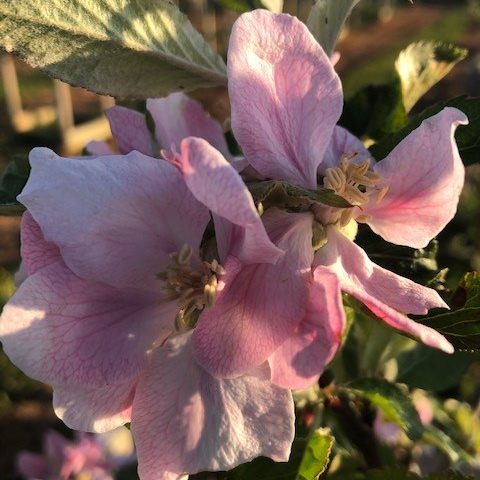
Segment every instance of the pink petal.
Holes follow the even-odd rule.
[[[136,382],[129,381],[119,385],[109,385],[97,388],[59,387],[54,387],[53,404],[56,415],[70,428],[83,431],[101,433],[111,430],[131,421],[131,409],[135,392]]]
[[[126,156],[120,155],[96,158],[84,161],[61,158],[46,148],[33,149],[30,155],[32,170],[30,177],[19,199],[26,206],[41,228],[46,240],[59,246],[64,260],[77,275],[88,280],[96,280],[120,287],[148,288],[158,292],[159,282],[154,275],[166,268],[170,262],[169,253],[179,251],[185,243],[197,250],[210,217],[207,209],[190,194],[179,171],[169,163],[133,152]]]
[[[356,163],[361,163],[367,159],[371,159],[371,164],[375,163],[370,154],[359,139],[342,127],[338,126],[335,126],[333,133],[321,164],[319,168],[319,173],[324,175],[327,168],[334,168],[339,167],[340,159],[347,154],[358,153],[352,160]]]
[[[21,227],[21,256],[27,270],[28,274],[32,274],[44,267],[55,262],[61,258],[60,252],[57,246],[53,243],[46,241],[40,228],[33,218],[30,212],[26,211],[22,216]]]
[[[332,272],[337,273],[342,290],[360,300],[378,317],[393,328],[418,338],[427,345],[452,353],[454,348],[441,334],[430,328],[415,322],[403,314],[426,314],[431,307],[449,308],[436,291],[418,284],[408,279],[395,274],[371,262],[365,252],[342,234],[334,227],[329,227],[328,232],[328,243],[318,251],[315,257],[315,264],[327,266]]]
[[[59,260],[28,277],[5,307],[0,318],[0,334],[4,349],[12,361],[28,375],[43,382],[58,386],[97,387],[107,385],[118,385],[138,375],[145,365],[149,351],[156,342],[161,342],[170,332],[178,307],[174,305],[158,305],[158,298],[154,293],[137,290],[117,289],[98,282],[85,281],[74,274]]]
[[[237,256],[243,263],[275,263],[283,252],[272,243],[268,236],[255,206],[251,195],[239,174],[225,159],[222,155],[205,140],[197,138],[189,138],[182,141],[181,146],[181,155],[178,157],[186,184],[196,198],[218,216],[239,227],[233,230],[227,225],[219,225],[218,237],[217,241],[223,256],[230,254]],[[226,243],[230,244],[228,251],[224,252]],[[216,226],[222,219],[216,218]]]
[[[90,141],[85,148],[85,149],[90,155],[95,156],[101,156],[112,155],[116,153],[110,146],[107,142],[101,141]]]
[[[272,372],[272,383],[284,388],[293,389],[300,389],[307,388],[316,383],[326,367],[337,352],[346,323],[339,282],[337,276],[326,268],[320,266],[315,269],[307,310],[305,316],[295,331],[277,351],[269,359]]]
[[[165,98],[159,99],[147,99],[147,108],[150,112],[155,122],[155,129],[157,140],[161,148],[169,150],[174,146],[176,149],[180,149],[180,144],[183,139],[191,136],[196,137],[203,138],[224,155],[229,160],[231,157],[221,125],[216,120],[209,116],[200,103],[191,99],[182,93],[173,93]]]
[[[65,460],[66,452],[67,448],[69,447],[70,443],[65,437],[55,430],[51,429],[45,433],[43,441],[44,445],[44,452],[50,460],[52,460],[55,464],[59,464]]]
[[[273,14],[264,10],[257,10],[243,15],[236,21],[232,30],[228,54],[229,93],[232,107],[232,129],[247,158],[253,167],[266,177],[285,180],[303,187],[317,188],[317,170],[325,152],[334,127],[341,114],[343,103],[341,83],[329,59],[303,23],[290,15]]]
[[[42,480],[47,480],[51,478],[53,473],[51,467],[46,459],[40,455],[25,451],[20,451],[15,460],[17,471],[28,479],[28,478]]]
[[[275,209],[269,209],[263,217],[268,233],[277,245],[286,252],[275,265],[265,264],[244,265],[234,257],[230,257],[225,265],[226,273],[221,279],[217,299],[214,307],[207,310],[201,315],[193,336],[195,355],[200,364],[214,376],[223,377],[235,377],[264,362],[292,333],[305,314],[311,278],[310,268],[312,261],[312,215],[307,213],[288,213]]]
[[[115,106],[110,108],[105,112],[110,124],[113,137],[116,141],[121,154],[127,154],[133,151],[137,151],[149,155],[157,156],[160,152],[154,152],[151,134],[148,129],[145,117],[142,113],[120,106]]]
[[[280,461],[288,460],[294,433],[294,409],[289,391],[270,385],[269,370],[266,364],[250,374],[232,380],[218,380],[211,376],[194,361],[191,352],[190,333],[174,338],[154,352],[150,366],[139,382],[132,412],[132,429],[135,439],[139,464],[139,473],[141,480],[177,480],[182,473],[195,473],[201,471],[227,470],[261,455]]]
[[[438,234],[453,217],[456,211],[459,198],[464,182],[464,167],[458,152],[454,137],[456,126],[469,123],[464,113],[454,108],[446,108],[438,114],[423,121],[421,125],[398,144],[386,158],[375,165],[374,171],[380,176],[379,187],[388,186],[389,190],[381,202],[377,204],[373,201],[363,209],[374,218],[368,222],[373,231],[389,242],[414,248],[424,248],[432,238]]]

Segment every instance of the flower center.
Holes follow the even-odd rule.
[[[215,260],[211,262],[203,261],[200,266],[196,268],[190,264],[193,254],[193,248],[188,245],[183,245],[180,251],[170,254],[171,262],[167,269],[156,276],[164,282],[162,289],[162,297],[161,302],[165,302],[176,301],[180,309],[176,317],[176,324],[178,328],[190,327],[194,326],[199,315],[203,309],[213,306],[216,298],[218,280],[217,276],[223,275],[225,272],[224,268]]]
[[[380,178],[376,173],[369,171],[370,163],[370,159],[366,159],[361,163],[355,163],[354,160],[358,153],[352,153],[342,156],[339,166],[335,168],[327,168],[323,182],[325,187],[334,190],[337,195],[341,196],[350,203],[355,206],[361,206],[369,201],[371,195],[376,193],[376,203],[380,202],[388,191],[388,185],[378,189],[376,185]],[[341,228],[351,221],[355,212],[355,208],[346,208],[341,212],[339,220]],[[357,222],[365,222],[369,220],[370,215],[360,215],[356,217]]]

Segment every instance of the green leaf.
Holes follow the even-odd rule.
[[[423,427],[417,411],[408,396],[396,385],[380,378],[366,378],[364,379],[354,380],[346,385],[348,389],[353,390],[361,396],[369,400],[372,404],[381,409],[386,419],[398,424],[412,440],[419,440],[423,432]]]
[[[469,120],[469,124],[465,126],[461,126],[457,129],[455,137],[460,154],[465,165],[471,165],[480,161],[480,98],[473,98],[463,96],[441,102],[425,110],[413,118],[408,125],[397,132],[387,136],[379,142],[371,147],[370,150],[374,158],[380,160],[386,157],[400,141],[421,124],[423,120],[432,116],[449,106],[457,108],[465,113]]]
[[[303,457],[295,480],[314,480],[325,471],[327,466],[334,441],[334,437],[330,433],[329,429],[317,429],[313,434],[307,443]]]
[[[395,75],[389,83],[378,85],[370,85],[360,90],[352,97],[346,100],[343,112],[339,122],[344,127],[352,133],[359,137],[366,136],[375,139],[383,138],[386,135],[394,132],[406,125],[407,119],[405,108],[403,102],[402,90],[399,76]]]
[[[349,202],[342,197],[336,194],[333,190],[322,188],[315,190],[306,189],[289,184],[286,182],[278,182],[279,186],[287,197],[287,203],[291,206],[312,203],[321,203],[330,206],[340,208],[348,208],[353,206]]]
[[[0,266],[0,311],[15,291],[16,288],[11,274],[6,270]]]
[[[248,184],[248,187],[256,203],[263,202],[266,208],[273,206],[284,207],[295,207],[317,203],[339,208],[348,208],[353,206],[349,202],[342,197],[336,194],[333,190],[321,188],[314,190],[310,190],[295,186],[283,181],[270,180],[262,182]]]
[[[50,75],[73,85],[84,87],[97,93],[127,98],[144,98],[164,96],[173,91],[188,90],[227,83],[226,68],[222,58],[213,52],[203,38],[174,4],[166,0],[53,0],[42,2],[35,0],[0,0],[0,46],[11,52],[15,52],[31,66],[40,68]]]
[[[420,480],[420,477],[415,473],[394,468],[389,468],[385,469],[368,471],[364,476],[359,476],[357,480]],[[458,472],[448,471],[447,472],[433,473],[423,477],[423,480],[474,480],[473,477],[467,477]]]
[[[427,247],[419,249],[414,249],[389,243],[385,241],[373,233],[370,228],[361,227],[355,241],[364,249],[372,260],[379,265],[400,275],[408,277],[416,281],[424,284],[430,281],[440,272],[438,266],[436,259],[438,251],[438,240],[432,240]]]
[[[446,454],[454,466],[456,467],[471,463],[473,459],[470,455],[457,444],[444,432],[435,426],[431,424],[425,426],[425,430],[422,439],[426,443],[430,444],[436,447]]]
[[[439,42],[427,41],[413,43],[400,53],[395,65],[397,71],[401,80],[405,108],[407,112],[411,109],[420,98],[433,86],[438,82],[461,60],[465,58],[468,52],[467,50],[453,45]]]
[[[279,463],[264,457],[257,458],[251,462],[241,465],[232,470],[225,475],[225,480],[244,480],[248,479],[269,480],[315,480],[325,469],[328,463],[329,458],[334,439],[330,433],[329,429],[317,429],[308,440],[297,438],[294,442],[292,448],[292,452],[288,463]]]
[[[25,209],[16,199],[17,195],[21,192],[28,178],[30,171],[30,165],[27,157],[21,156],[15,156],[12,161],[9,162],[0,179],[0,215],[6,215],[10,216],[15,215],[21,215]]]
[[[420,388],[426,390],[441,391],[454,386],[459,383],[468,366],[472,361],[471,355],[463,353],[448,354],[421,344],[417,344],[414,348],[403,352],[397,357],[398,372],[396,381],[400,383],[404,383],[414,388]]]
[[[432,311],[430,315],[417,319],[420,322],[433,328],[443,334],[456,348],[471,351],[480,350],[480,275],[477,271],[465,275],[461,283],[453,297],[454,303],[458,302],[458,297],[463,298],[463,304],[458,308],[446,312],[438,310]]]
[[[361,0],[316,0],[309,14],[307,21],[307,25],[309,29],[318,42],[330,57],[333,52],[343,26],[347,18],[355,6]]]

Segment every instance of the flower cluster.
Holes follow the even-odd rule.
[[[130,421],[136,445],[141,480],[174,480],[186,473],[228,469],[261,455],[286,462],[294,435],[294,408],[290,390],[313,386],[338,349],[346,323],[341,292],[355,297],[386,324],[431,346],[450,352],[454,349],[441,334],[408,318],[406,314],[424,314],[433,307],[447,307],[437,292],[375,265],[354,242],[358,222],[365,224],[390,243],[423,248],[454,217],[465,174],[454,139],[455,127],[468,121],[461,111],[449,107],[422,123],[383,160],[376,162],[358,139],[337,125],[343,106],[342,86],[329,58],[301,22],[292,17],[259,10],[240,16],[233,29],[227,58],[232,131],[245,156],[237,159],[230,154],[220,125],[206,114],[198,103],[179,93],[146,102],[154,127],[153,140],[144,114],[117,106],[107,112],[119,153],[99,141],[89,144],[86,158],[61,158],[46,148],[35,148],[30,155],[32,173],[19,199],[28,208],[22,219],[22,257],[28,275],[1,315],[0,332],[5,351],[28,375],[54,386],[54,409],[67,425],[78,430],[104,432]],[[254,200],[251,187],[265,180],[277,180],[308,191],[326,187],[344,200],[344,208],[316,202],[288,206],[273,203],[263,210]]]

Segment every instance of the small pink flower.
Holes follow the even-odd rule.
[[[313,280],[308,307],[302,322],[296,314],[287,325],[275,317],[267,327],[266,316],[253,324],[250,316],[240,317],[232,315],[232,322],[218,322],[213,313],[202,317],[194,334],[194,349],[197,360],[214,375],[228,377],[238,374],[263,359],[270,358],[273,382],[286,388],[302,388],[312,384],[336,352],[346,322],[340,298],[343,291],[357,297],[375,314],[392,327],[415,337],[429,345],[450,352],[454,349],[445,338],[434,330],[410,320],[405,314],[425,314],[432,307],[448,308],[436,292],[386,270],[372,263],[363,251],[348,238],[347,226],[355,227],[354,219],[366,223],[387,241],[416,248],[425,246],[454,216],[464,179],[464,169],[453,137],[456,126],[467,123],[466,115],[450,107],[424,122],[397,146],[386,159],[376,164],[360,141],[344,129],[336,125],[342,110],[343,99],[340,81],[329,59],[302,23],[294,17],[258,10],[241,16],[233,26],[228,53],[229,92],[232,108],[232,130],[250,165],[263,177],[283,180],[304,188],[317,189],[319,175],[324,176],[326,186],[345,198],[356,207],[342,210],[319,205],[313,209],[317,226],[325,229],[328,242],[316,252],[314,262],[292,264],[291,272],[304,272]],[[183,170],[187,183],[197,181],[197,189],[190,187],[194,195],[207,205],[207,200],[224,202],[228,193],[214,149],[205,145],[195,164],[189,159],[189,139],[182,143]],[[299,252],[312,235],[311,226],[305,224],[282,249],[296,248]],[[295,304],[299,298],[292,291],[277,294],[278,305],[283,310]],[[280,329],[280,340],[290,328],[290,338],[281,344],[272,340],[271,331]],[[257,312],[263,300],[274,293],[263,291],[259,305],[254,303]]]
[[[18,454],[16,460],[18,472],[30,480],[74,480],[83,476],[87,476],[93,480],[113,480],[113,465],[109,462],[107,455],[97,437],[92,435],[80,434],[77,440],[71,442],[55,431],[50,429],[44,436],[44,450],[42,455],[24,451]]]

